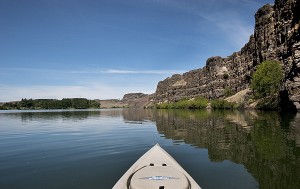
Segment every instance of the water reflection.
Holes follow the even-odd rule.
[[[259,184],[259,188],[300,188],[300,114],[293,115],[287,114],[281,115],[275,112],[253,112],[249,111],[245,112],[235,111],[216,111],[160,110],[126,109],[112,109],[114,110],[76,111],[44,111],[0,113],[0,118],[19,119],[23,122],[37,121],[46,122],[49,120],[64,120],[81,121],[87,119],[99,117],[112,117],[117,118],[127,124],[143,124],[149,122],[156,123],[157,130],[159,134],[168,139],[172,139],[175,144],[183,142],[198,148],[208,149],[209,158],[211,162],[221,162],[228,160],[235,163],[244,165],[247,170],[256,179]]]
[[[175,110],[171,111],[161,110],[156,113],[156,120],[158,132],[164,134],[166,138],[172,139],[176,141],[180,140],[198,147],[208,149],[209,157],[211,161],[218,162],[228,160],[239,164],[243,164],[248,171],[254,176],[259,183],[260,188],[300,188],[300,150],[299,146],[300,132],[299,126],[300,126],[299,114],[295,116],[291,115],[286,115],[282,116],[275,112],[264,113],[262,112],[240,112],[222,111],[218,112],[198,111],[191,111]]]
[[[213,162],[221,162],[229,160],[235,163],[244,165],[248,172],[252,174],[259,183],[259,188],[300,188],[300,114],[295,115],[287,114],[280,115],[276,112],[262,112],[248,111],[244,112],[236,111],[208,111],[204,110],[200,111],[176,110],[135,110],[125,109],[122,113],[124,120],[131,121],[140,121],[151,120],[156,122],[158,132],[168,139],[172,139],[175,144],[182,142],[193,145],[195,147],[208,149],[209,159]]]
[[[122,114],[124,121],[129,123],[131,122],[135,123],[139,123],[151,121],[155,122],[155,110],[147,109],[122,109]]]
[[[36,121],[41,120],[41,121],[58,120],[69,120],[78,121],[87,119],[93,117],[105,116],[114,117],[119,117],[121,116],[120,111],[116,110],[35,110],[29,111],[31,110],[23,111],[0,111],[0,117],[6,118],[17,119],[21,119],[22,122]]]

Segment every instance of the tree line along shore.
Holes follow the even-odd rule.
[[[49,109],[87,109],[92,108],[96,109],[100,108],[101,105],[99,101],[95,100],[89,100],[85,98],[65,98],[61,100],[53,99],[23,99],[20,101],[3,103],[0,107],[1,110],[10,110],[15,109],[24,110],[28,110]]]

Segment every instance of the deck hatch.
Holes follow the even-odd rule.
[[[160,189],[161,187],[165,188],[188,189],[190,185],[188,180],[186,176],[180,171],[173,167],[169,166],[147,166],[143,168],[134,173],[130,181],[130,189]]]

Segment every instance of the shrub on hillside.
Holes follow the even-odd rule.
[[[254,92],[254,96],[257,98],[270,97],[268,96],[278,95],[282,82],[284,76],[282,68],[279,62],[275,61],[264,61],[258,66],[256,71],[253,75],[251,84],[251,88],[252,88]]]
[[[216,100],[212,100],[211,103],[211,107],[214,109],[236,109],[241,107],[236,103],[230,102],[229,102],[225,100],[221,99],[214,99]]]
[[[202,97],[198,97],[198,98],[187,100],[188,99],[183,99],[173,103],[160,103],[156,105],[156,108],[159,109],[203,109],[207,107],[208,101],[208,100]]]
[[[260,99],[257,108],[265,110],[270,109],[277,109],[279,106],[279,97],[280,87],[281,87],[284,76],[283,70],[282,67],[279,62],[275,61],[264,61],[258,66],[256,71],[253,75],[252,81],[251,83],[251,87],[253,90],[254,94],[254,98],[259,99]]]

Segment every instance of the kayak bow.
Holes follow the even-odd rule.
[[[201,189],[200,187],[194,180],[177,162],[173,157],[168,154],[165,150],[161,148],[159,144],[156,144],[132,165],[129,169],[119,180],[114,186],[113,189]]]

